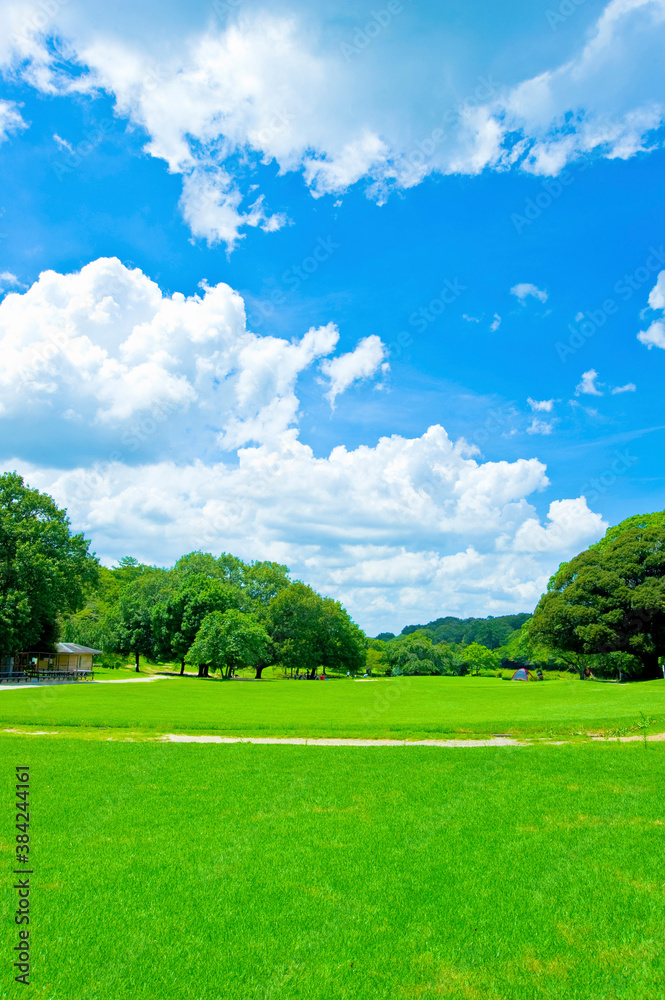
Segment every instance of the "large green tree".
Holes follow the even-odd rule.
[[[386,656],[392,675],[450,675],[461,673],[462,661],[446,643],[434,644],[429,636],[420,632],[414,632],[391,642],[386,645]]]
[[[547,592],[541,599],[529,624],[529,633],[533,640],[561,650],[581,654],[630,653],[642,663],[642,677],[648,679],[660,677],[658,657],[665,653],[665,512],[634,516],[609,529],[602,540],[560,567],[549,582]]]
[[[141,655],[153,659],[157,657],[158,645],[153,620],[153,611],[168,586],[168,571],[152,567],[147,571],[131,579],[119,592],[116,600],[104,618],[108,651],[134,655],[136,672],[139,672],[139,659]]]
[[[152,621],[157,653],[160,657],[179,660],[181,664],[181,675],[184,671],[186,657],[205,618],[215,611],[225,612],[231,608],[239,608],[242,602],[242,593],[239,586],[227,582],[223,577],[208,575],[204,572],[193,572],[182,575],[170,574],[169,585],[152,611]]]
[[[318,667],[333,668],[354,673],[365,665],[366,657],[366,637],[338,602],[320,596],[307,585],[297,582],[281,590],[271,599],[268,610],[268,628],[277,646],[279,662],[287,669],[305,670],[310,677],[314,677]]]
[[[97,560],[89,551],[89,542],[80,534],[72,534],[65,510],[59,509],[51,497],[27,486],[21,476],[14,472],[0,475],[0,654],[9,655],[24,649],[50,648],[58,638],[59,621],[61,616],[73,613],[84,604],[87,588],[94,584],[98,574]]]
[[[244,613],[236,609],[231,609],[223,613],[216,611],[206,616],[196,634],[195,639],[187,655],[193,663],[204,665],[211,669],[219,669],[226,672],[227,677],[232,676],[237,670],[247,666],[254,666],[258,680],[265,665],[270,642],[270,638],[264,627],[252,614]]]

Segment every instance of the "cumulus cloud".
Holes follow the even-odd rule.
[[[492,322],[490,326],[490,331],[495,332],[499,327],[501,323],[501,317],[495,313]]]
[[[128,269],[115,258],[95,260],[73,275],[45,271],[26,293],[9,293],[0,304],[0,348],[4,360],[0,375],[0,417],[21,419],[21,431],[28,449],[40,436],[44,424],[61,431],[63,446],[99,448],[101,443],[137,450],[144,425],[153,428],[147,435],[152,448],[193,441],[206,427],[219,449],[235,449],[251,441],[263,443],[286,433],[297,423],[299,402],[294,388],[300,374],[333,352],[340,334],[332,323],[291,340],[253,334],[246,329],[243,299],[225,283],[205,288],[200,296],[166,295],[139,269]],[[355,351],[330,362],[332,400],[357,378],[370,378],[384,356],[379,337],[363,340]]]
[[[389,371],[389,365],[385,360],[387,353],[385,346],[379,337],[375,335],[370,335],[359,342],[354,351],[321,362],[320,368],[324,375],[329,380],[330,386],[325,395],[333,408],[337,396],[351,386],[354,382],[371,378],[379,369],[385,374]]]
[[[298,377],[322,362],[333,398],[356,380],[369,378],[385,366],[383,345],[375,334],[363,339],[356,349],[333,359],[339,332],[329,323],[290,341],[255,335],[245,328],[243,299],[226,284],[203,288],[201,295],[166,294],[144,274],[111,258],[94,261],[73,275],[46,272],[24,293],[10,292],[0,305],[0,346],[3,358],[0,422],[13,453],[5,454],[4,467],[21,470],[32,485],[52,493],[69,510],[74,526],[92,536],[96,551],[109,562],[128,552],[162,565],[195,548],[287,562],[297,576],[345,602],[369,631],[442,610],[484,614],[532,607],[558,561],[599,535],[602,523],[582,499],[554,504],[543,527],[530,497],[549,486],[545,466],[535,458],[481,462],[476,447],[450,438],[438,424],[414,439],[396,435],[350,450],[341,445],[320,457],[298,439]],[[571,525],[563,514],[575,504]]]
[[[544,420],[533,417],[526,429],[528,434],[533,434],[550,435],[554,429],[556,421],[553,420],[549,421]]]
[[[656,131],[665,121],[662,45],[665,32],[665,0],[610,0],[587,35],[560,64],[505,84],[481,77],[471,84],[449,39],[433,38],[430,24],[411,13],[416,33],[403,36],[398,59],[406,60],[404,73],[395,64],[395,50],[375,44],[358,59],[344,58],[338,18],[316,17],[295,0],[288,7],[230,10],[223,21],[192,16],[190,28],[179,24],[168,31],[168,11],[156,33],[153,19],[102,26],[109,15],[93,3],[74,9],[62,4],[38,17],[26,15],[24,4],[7,3],[0,14],[0,62],[45,94],[107,91],[115,99],[117,112],[147,132],[146,151],[183,177],[182,212],[196,237],[233,246],[248,225],[274,231],[286,222],[284,215],[265,206],[253,187],[262,164],[275,163],[281,173],[300,171],[313,196],[338,195],[360,181],[370,196],[382,202],[393,188],[408,189],[432,173],[476,175],[485,169],[520,169],[540,175],[556,175],[573,159],[585,155],[626,158],[659,145]],[[414,59],[423,64],[423,74],[409,72]],[[16,109],[4,113],[17,126]]]
[[[595,369],[590,369],[582,374],[582,379],[575,389],[575,395],[586,394],[584,395],[602,396],[604,392],[598,387],[604,383],[597,383],[598,374]]]
[[[638,333],[637,339],[649,348],[657,347],[665,350],[665,323],[662,317],[653,321],[647,329]],[[651,310],[665,312],[665,271],[661,271],[658,276],[656,284],[649,294],[648,302]]]
[[[548,524],[542,526],[538,520],[529,518],[519,527],[511,544],[513,551],[537,552],[554,552],[563,550],[579,549],[604,533],[608,526],[601,516],[589,511],[585,497],[570,500],[554,501],[549,505]]]
[[[548,485],[544,466],[537,459],[480,463],[465,441],[452,442],[442,427],[434,425],[418,438],[384,437],[374,447],[334,448],[327,457],[318,458],[295,437],[281,439],[278,444],[240,449],[236,462],[166,461],[134,467],[118,462],[101,463],[97,467],[60,470],[18,465],[32,484],[50,492],[69,509],[74,524],[92,536],[96,551],[108,560],[130,550],[142,558],[163,564],[194,548],[234,552],[246,558],[275,559],[290,566],[295,575],[347,604],[355,618],[371,633],[427,615],[451,612],[486,614],[533,607],[558,563],[601,535],[606,526],[582,498],[551,503],[544,526],[526,497]]]
[[[543,303],[547,301],[548,295],[546,291],[539,289],[532,283],[519,283],[511,288],[511,294],[515,295],[522,303],[529,297],[534,297]]]
[[[544,400],[539,401],[528,397],[527,401],[532,411],[537,412],[551,412],[553,408],[555,401],[554,399]]]

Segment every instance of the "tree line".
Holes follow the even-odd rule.
[[[140,657],[180,662],[181,674],[190,662],[202,677],[216,670],[228,677],[245,667],[253,667],[258,678],[269,663],[313,677],[319,668],[354,673],[367,666],[389,674],[449,674],[491,672],[505,665],[541,666],[594,672],[604,676],[660,677],[659,656],[665,652],[665,512],[636,515],[609,529],[603,539],[558,568],[533,614],[467,620],[440,618],[425,627],[408,627],[398,638],[387,632],[369,642],[338,601],[322,597],[304,583],[291,580],[286,566],[268,561],[244,562],[231,554],[188,553],[168,569],[143,564],[128,556],[111,569],[101,566],[83,535],[72,533],[67,515],[50,496],[29,488],[16,472],[0,475],[0,657],[24,650],[49,650],[59,638],[134,658],[138,670]]]
[[[254,669],[256,678],[271,663],[314,677],[319,669],[343,669],[353,673],[365,668],[366,637],[338,601],[322,597],[306,584],[291,580],[286,566],[270,561],[245,562],[229,553],[218,556],[198,551],[183,556],[169,570],[144,564],[128,556],[111,569],[100,565],[82,534],[72,534],[67,516],[48,495],[29,488],[15,472],[0,475],[0,656],[24,650],[51,652],[57,640],[73,642],[110,653],[133,657],[138,671],[140,657],[179,663],[182,674],[187,663],[196,667],[200,677],[216,671],[229,678],[246,666]]]

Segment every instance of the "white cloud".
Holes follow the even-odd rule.
[[[637,335],[637,339],[644,344],[650,349],[654,346],[665,350],[665,323],[659,320],[651,323],[646,331],[642,331]]]
[[[375,335],[370,335],[360,341],[354,351],[321,362],[320,368],[325,377],[329,380],[330,386],[325,395],[333,408],[337,396],[351,386],[354,382],[370,378],[380,369],[386,375],[390,366],[385,360],[387,353],[385,346],[379,337]]]
[[[596,383],[599,374],[594,369],[590,369],[582,374],[582,380],[577,386],[575,391],[576,395],[585,394],[587,395],[602,396],[603,394],[599,387],[602,383]]]
[[[98,5],[55,5],[33,17],[21,3],[6,3],[0,14],[0,62],[45,94],[72,94],[100,89],[114,96],[118,112],[148,133],[147,151],[183,177],[182,212],[196,237],[233,246],[247,225],[273,231],[285,223],[284,215],[267,209],[252,188],[258,166],[274,162],[282,173],[300,170],[313,195],[339,194],[362,180],[370,196],[382,202],[392,188],[410,188],[432,173],[476,175],[485,169],[521,169],[541,175],[557,175],[570,161],[585,155],[626,158],[659,145],[655,131],[665,120],[662,48],[665,31],[665,0],[610,0],[589,32],[558,65],[548,66],[525,77],[514,59],[514,79],[505,85],[473,74],[469,55],[461,62],[452,37],[432,31],[431,22],[409,11],[410,34],[400,32],[400,49],[374,44],[358,58],[345,60],[340,42],[340,17],[323,10],[316,16],[298,0],[290,0],[290,9],[239,5],[222,21],[193,9],[189,24],[169,24],[173,11],[160,13],[158,31],[155,16],[125,20],[121,12]],[[69,58],[83,70],[72,74],[62,67]],[[515,39],[497,39],[497,45],[515,47]],[[21,125],[12,107],[9,112],[14,127]]]
[[[238,463],[163,462],[135,467],[113,461],[91,469],[38,469],[13,461],[33,485],[47,490],[69,509],[74,524],[93,538],[95,550],[109,560],[126,551],[161,565],[194,548],[234,552],[245,558],[266,558],[288,563],[295,575],[343,602],[369,633],[447,611],[483,615],[533,607],[559,561],[601,536],[605,526],[600,517],[589,510],[583,498],[552,503],[544,526],[525,497],[547,485],[544,467],[536,459],[479,463],[464,441],[453,443],[442,428],[435,425],[419,438],[385,437],[374,447],[334,448],[327,457],[317,459],[309,448],[293,438],[238,452]]]
[[[20,112],[16,103],[0,99],[0,143],[6,140],[13,133],[18,132],[27,127],[27,123],[24,120]]]
[[[528,396],[527,401],[532,411],[537,412],[551,412],[556,401],[554,399],[537,401]]]
[[[612,388],[611,394],[619,394],[627,392],[636,392],[636,385],[633,383],[628,383],[624,385]]]
[[[530,424],[526,428],[527,433],[532,434],[550,435],[553,431],[556,423],[554,420],[548,421],[533,417]]]
[[[0,375],[0,414],[23,417],[25,434],[39,434],[39,423],[61,429],[63,444],[85,434],[86,447],[98,447],[100,442],[135,440],[142,422],[158,424],[149,434],[155,445],[195,440],[204,428],[212,428],[218,448],[235,449],[250,441],[263,443],[285,434],[297,423],[299,404],[294,388],[301,373],[334,351],[339,335],[333,324],[309,331],[298,341],[255,335],[247,330],[242,298],[225,284],[204,288],[202,296],[163,295],[158,286],[138,269],[129,270],[115,258],[95,260],[76,274],[62,275],[47,270],[25,294],[11,293],[0,304],[0,348],[4,360]],[[357,378],[370,378],[384,354],[379,337],[361,340],[357,350],[330,362],[332,400]],[[74,416],[81,418],[79,431]]]
[[[162,565],[195,548],[287,562],[296,576],[343,601],[370,632],[447,610],[483,614],[532,608],[557,563],[600,534],[601,520],[580,499],[552,505],[544,527],[529,496],[549,486],[544,465],[535,458],[481,463],[476,448],[461,440],[454,442],[438,424],[414,439],[396,435],[350,450],[340,445],[321,458],[298,439],[298,378],[303,372],[330,357],[339,339],[333,324],[313,329],[291,342],[246,331],[242,298],[225,284],[204,288],[201,296],[166,295],[138,269],[130,270],[114,259],[101,259],[68,276],[46,271],[25,294],[10,293],[0,305],[0,346],[3,358],[0,422],[15,454],[6,454],[4,467],[20,469],[32,485],[52,493],[69,510],[75,529],[87,531],[97,552],[109,562],[127,552]],[[352,351],[324,364],[333,394],[383,368],[384,347],[373,334]],[[570,526],[562,515],[572,503],[576,514]]]
[[[534,519],[527,519],[519,528],[511,545],[514,551],[540,552],[553,552],[569,549],[579,550],[603,534],[607,527],[601,516],[590,511],[584,497],[571,500],[553,501],[550,505],[548,517],[549,523],[544,526]]]
[[[61,137],[57,133],[53,133],[53,138],[59,148],[71,154],[76,153],[71,143]]]
[[[493,320],[490,326],[490,331],[495,332],[499,327],[501,323],[501,317],[495,313]]]
[[[665,323],[661,317],[653,321],[646,331],[642,331],[637,334],[637,339],[649,348],[657,347],[665,350]],[[665,270],[659,273],[656,284],[651,291],[648,298],[649,306],[652,310],[665,312]]]
[[[660,272],[659,271],[656,284],[649,294],[648,302],[651,309],[656,310],[665,310],[665,270]]]
[[[511,294],[515,295],[522,303],[529,297],[534,297],[543,303],[547,301],[548,295],[546,291],[537,288],[534,284],[528,283],[519,283],[511,288]]]

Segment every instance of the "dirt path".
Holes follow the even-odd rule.
[[[402,746],[472,747],[530,746],[540,742],[550,745],[562,745],[570,742],[563,740],[529,740],[507,737],[494,737],[486,739],[466,740],[453,739],[449,740],[375,740],[328,738],[289,738],[200,736],[178,734],[169,734],[157,739],[174,743],[205,743],[228,744],[241,743],[291,745],[324,746],[394,747]],[[648,741],[665,741],[665,733],[646,736]],[[643,736],[619,737],[620,742],[629,742],[643,740]],[[591,740],[605,742],[605,737],[593,735]]]
[[[534,739],[497,736],[485,739],[413,740],[321,738],[233,737],[203,735],[171,734],[160,736],[146,736],[142,734],[122,735],[105,737],[106,741],[129,741],[213,744],[224,745],[246,743],[264,745],[333,746],[350,747],[389,747],[426,746],[446,748],[503,747],[508,746],[523,747],[539,745],[556,746],[572,744],[567,740],[553,740],[546,738]],[[593,734],[587,734],[591,740],[597,742],[635,742],[644,740],[644,735],[636,735],[611,738]],[[70,733],[62,734],[58,731],[30,731],[6,728],[2,732],[25,736],[38,735],[73,735]],[[648,742],[665,742],[665,732],[646,736]]]
[[[128,683],[149,682],[159,680],[171,679],[171,675],[154,675],[156,676],[124,678],[113,678],[75,682],[82,686],[90,684],[117,684]],[[42,689],[46,687],[70,685],[72,681],[55,681],[51,682],[35,683],[0,684],[0,690]]]

